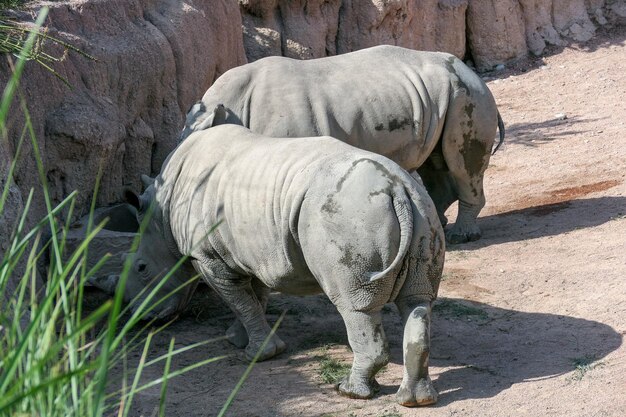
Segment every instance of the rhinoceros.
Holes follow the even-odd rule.
[[[500,130],[500,145],[504,138],[504,128],[493,97],[483,80],[455,56],[445,53],[416,51],[394,46],[378,46],[342,55],[304,61],[281,57],[269,57],[228,70],[208,89],[200,101],[190,108],[180,141],[192,132],[223,123],[239,124],[265,136],[284,137],[331,136],[359,148],[386,156],[408,171],[418,170],[445,226],[447,222],[445,212],[452,203],[459,199],[458,215],[454,226],[445,231],[450,243],[459,243],[480,239],[481,233],[475,221],[484,204],[483,177],[489,161],[497,126]],[[213,110],[222,103],[228,111],[221,117],[213,118]]]
[[[354,357],[351,373],[336,387],[343,395],[356,398],[371,398],[377,387],[374,375],[389,361],[389,351],[381,321],[381,309],[387,303],[396,303],[404,321],[404,376],[397,395],[398,401],[405,406],[426,405],[436,401],[437,396],[428,375],[431,304],[436,297],[444,261],[445,237],[434,206],[424,187],[396,164],[385,157],[355,148],[330,137],[298,138],[268,138],[236,125],[223,125],[192,134],[169,155],[160,173],[140,196],[127,190],[127,200],[137,208],[139,219],[147,224],[137,251],[132,255],[132,265],[125,289],[125,299],[142,298],[181,257],[189,260],[157,292],[157,297],[170,293],[197,272],[233,310],[237,319],[227,332],[230,341],[244,349],[248,359],[260,353],[259,360],[269,359],[285,350],[285,343],[274,333],[261,353],[259,349],[272,332],[264,314],[270,290],[299,295],[326,293],[344,320]],[[194,287],[190,285],[156,306],[152,315],[163,318],[185,308]],[[219,222],[219,226],[211,233],[211,227]]]

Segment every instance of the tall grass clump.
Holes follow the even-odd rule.
[[[97,60],[92,56],[70,44],[47,34],[40,25],[31,26],[25,25],[9,15],[6,9],[12,8],[16,8],[22,5],[23,1],[19,0],[0,0],[0,54],[9,54],[17,57],[21,56],[25,59],[36,62],[69,86],[67,80],[54,70],[53,65],[64,60],[70,51],[92,60]],[[57,54],[52,54],[44,48],[44,43],[53,44],[61,49],[63,53]],[[26,39],[31,37],[33,40],[32,44],[26,49]]]
[[[4,9],[11,8],[16,8],[22,5],[23,1],[24,0],[0,0],[0,12]]]
[[[148,352],[159,329],[140,321],[146,312],[159,302],[155,295],[175,269],[169,272],[135,307],[133,312],[123,306],[123,291],[130,264],[129,259],[125,262],[119,285],[113,297],[92,311],[84,310],[84,284],[96,273],[107,257],[91,267],[87,266],[87,255],[90,243],[105,224],[90,224],[84,242],[72,253],[65,253],[66,239],[77,193],[72,193],[56,206],[52,205],[40,152],[26,104],[19,92],[18,83],[26,61],[31,59],[47,11],[43,8],[33,29],[20,47],[12,76],[4,90],[0,104],[0,137],[8,146],[8,136],[5,122],[12,102],[16,96],[27,121],[17,143],[0,198],[0,219],[5,212],[12,177],[22,148],[30,145],[36,162],[47,213],[38,221],[33,222],[29,214],[33,205],[34,190],[30,190],[0,263],[0,416],[95,417],[106,415],[127,416],[136,393],[156,385],[161,385],[161,400],[159,404],[159,415],[164,415],[164,400],[169,379],[222,358],[215,357],[178,369],[173,366],[172,357],[210,342],[206,341],[176,349],[172,339],[166,354],[148,360]],[[149,367],[161,367],[162,377],[148,382],[142,381],[142,372]],[[142,352],[137,366],[127,370],[127,355],[132,350]],[[113,368],[122,369],[121,388],[110,384],[110,373]],[[46,273],[37,266],[47,259]],[[139,239],[135,239],[132,250],[137,248]],[[96,206],[94,196],[91,213]],[[146,227],[144,221],[138,234]]]

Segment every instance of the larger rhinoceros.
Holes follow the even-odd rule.
[[[189,257],[190,263],[176,273],[158,291],[158,295],[167,294],[194,274],[192,266],[233,310],[239,320],[227,332],[234,343],[244,345],[249,359],[255,355],[271,332],[264,313],[270,289],[300,295],[324,292],[337,308],[345,323],[354,358],[351,373],[337,386],[340,392],[353,398],[370,398],[376,389],[375,375],[390,359],[381,319],[381,309],[386,303],[395,302],[404,320],[404,377],[398,393],[398,402],[407,406],[435,403],[437,395],[428,376],[429,333],[431,305],[436,296],[444,262],[445,238],[435,208],[424,187],[392,161],[382,156],[355,148],[329,137],[291,139],[262,137],[241,126],[225,125],[192,134],[167,159],[159,175],[140,197],[128,191],[127,199],[137,207],[141,222],[148,209],[152,213],[132,263],[125,291],[126,298],[142,297],[183,256]],[[157,305],[154,314],[163,317],[183,309],[194,290],[190,287]],[[285,344],[274,334],[260,355],[261,361],[283,352]],[[217,222],[221,222],[214,232],[209,231]]]
[[[357,147],[386,156],[408,171],[418,169],[444,226],[447,222],[444,212],[458,198],[459,206],[456,224],[445,233],[449,243],[459,243],[480,239],[481,233],[475,221],[484,204],[483,177],[488,164],[498,125],[500,129],[500,144],[504,137],[504,128],[493,97],[483,80],[460,60],[450,54],[416,51],[394,46],[379,46],[342,55],[304,61],[281,57],[268,57],[227,71],[210,87],[201,100],[190,109],[180,140],[185,138],[189,133],[222,123],[241,124],[262,135],[278,137],[298,137],[328,135]],[[229,112],[223,117],[213,118],[213,110],[222,103]]]

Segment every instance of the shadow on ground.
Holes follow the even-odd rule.
[[[437,377],[436,386],[441,394],[438,407],[463,399],[492,397],[514,384],[530,380],[553,378],[574,371],[568,378],[573,380],[584,376],[576,372],[579,363],[600,363],[603,357],[620,347],[622,343],[622,335],[609,326],[595,321],[561,315],[526,312],[502,309],[479,303],[470,303],[459,300],[448,299],[442,301],[462,305],[467,305],[478,312],[482,310],[486,315],[459,316],[447,317],[441,314],[436,319],[433,328],[433,365],[448,368]]]
[[[591,52],[617,45],[621,46],[626,39],[626,33],[623,29],[623,25],[617,25],[611,28],[601,27],[597,29],[596,36],[587,42],[581,43],[571,42],[566,45],[558,46],[550,45],[546,47],[541,56],[530,55],[525,58],[517,60],[506,65],[505,70],[498,71],[496,70],[479,73],[485,80],[502,79],[512,76],[519,75],[539,68],[545,64],[545,58],[559,54],[568,49]]]
[[[568,376],[562,376],[573,371],[581,360],[598,363],[622,344],[622,336],[609,326],[599,322],[560,315],[517,311],[450,298],[437,300],[432,327],[431,369],[435,385],[440,394],[437,408],[464,399],[487,398],[495,396],[512,385],[529,380],[560,377],[576,379],[576,372]],[[274,294],[268,307],[270,323],[277,319],[279,311],[289,310],[278,332],[289,347],[287,352],[272,360],[257,364],[226,415],[233,416],[287,417],[292,415],[313,416],[300,406],[296,412],[293,407],[309,401],[322,401],[335,410],[367,407],[370,402],[340,398],[329,384],[323,384],[319,377],[321,348],[328,344],[347,345],[344,324],[331,303],[324,296],[296,297]],[[216,416],[247,366],[241,352],[222,340],[185,353],[172,362],[172,369],[176,370],[200,360],[225,354],[234,355],[177,378],[168,385],[167,416]],[[153,357],[166,352],[170,337],[176,337],[176,348],[221,335],[234,318],[212,292],[204,287],[194,298],[192,306],[181,319],[157,337],[156,346],[149,354]],[[392,353],[391,363],[402,364],[402,327],[395,307],[385,307],[383,320]],[[376,401],[392,404],[402,373],[395,367],[378,379],[382,386]],[[133,410],[137,415],[150,415],[158,404],[160,386],[138,394]],[[160,377],[161,369],[143,371],[148,379]],[[138,360],[138,354],[128,364]]]
[[[447,250],[473,250],[492,245],[510,242],[514,242],[563,234],[574,230],[598,226],[626,215],[626,197],[618,196],[603,196],[603,197],[569,200],[529,207],[500,213],[479,218],[478,223],[483,233],[483,237],[479,241],[456,245],[449,245]]]
[[[505,144],[519,144],[530,147],[536,147],[557,139],[571,137],[589,132],[576,127],[581,124],[593,122],[601,119],[584,119],[573,117],[564,119],[562,118],[556,118],[534,123],[518,123],[505,126],[506,132]],[[567,126],[566,131],[559,126]]]

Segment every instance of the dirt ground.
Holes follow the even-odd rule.
[[[385,308],[384,323],[392,353],[392,361],[377,377],[383,389],[373,400],[352,400],[337,396],[332,384],[323,382],[321,375],[334,360],[349,365],[351,357],[342,320],[325,297],[299,298],[273,294],[268,311],[271,323],[287,308],[279,333],[289,350],[275,359],[255,366],[227,414],[231,416],[377,416],[626,416],[626,348],[623,344],[626,324],[626,32],[611,32],[583,47],[569,47],[541,59],[528,60],[498,73],[485,74],[507,127],[505,145],[494,155],[486,176],[487,205],[478,220],[484,235],[478,242],[448,247],[445,270],[432,325],[431,376],[440,395],[437,405],[412,410],[396,405],[394,397],[402,376],[402,327],[394,307]],[[211,356],[234,354],[173,380],[168,387],[167,416],[215,416],[247,367],[242,352],[220,339],[179,356],[173,363],[174,370]],[[165,350],[170,337],[176,337],[176,348],[223,335],[234,315],[206,288],[198,293],[187,313],[159,336],[163,348],[151,351],[151,357]],[[154,387],[138,396],[134,413],[150,417],[158,403],[160,387]],[[157,378],[162,369],[148,369],[147,378]]]

